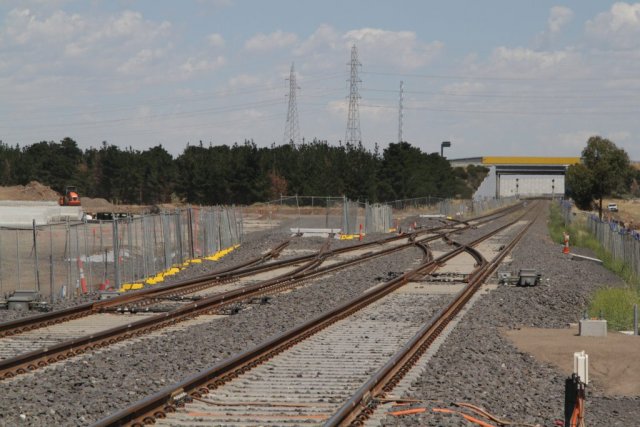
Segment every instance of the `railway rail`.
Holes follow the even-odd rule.
[[[370,259],[392,253],[414,245],[415,236],[401,235],[329,251],[325,245],[317,254],[307,255],[263,265],[257,265],[260,259],[217,273],[163,288],[154,288],[111,300],[85,305],[76,310],[64,310],[59,314],[35,316],[36,323],[29,323],[28,319],[11,322],[5,326],[5,337],[1,340],[0,361],[0,379],[6,379],[35,370],[86,352],[99,349],[127,339],[134,338],[203,314],[209,314],[230,305],[296,286],[305,281]],[[251,275],[287,268],[291,270],[274,278],[220,292],[181,304],[167,312],[149,315],[145,307],[155,302],[164,301],[174,296],[197,292]],[[468,227],[467,225],[458,225],[453,229],[449,226],[428,230],[420,230],[421,234],[436,234],[426,239],[436,239],[446,233]],[[320,265],[329,258],[365,250],[371,247],[377,248],[345,260],[339,260],[329,265]],[[286,245],[286,241],[261,259],[274,258]],[[108,316],[110,312],[127,312],[127,316]],[[141,310],[142,316],[131,318],[131,314]],[[19,335],[15,331],[17,327],[21,327]],[[91,322],[87,321],[89,315],[93,316]],[[378,249],[385,245],[390,247]]]
[[[467,244],[458,243],[443,235],[454,248],[434,258],[424,240],[415,242],[424,252],[423,262],[417,267],[377,287],[357,298],[250,350],[225,360],[208,369],[169,387],[98,422],[94,426],[159,424],[175,425],[210,422],[217,425],[276,424],[326,423],[330,425],[360,424],[375,407],[376,403],[410,368],[444,327],[459,311],[527,230],[531,222],[523,219],[525,214]],[[473,257],[476,266],[469,273],[463,287],[438,315],[425,322],[415,322],[410,315],[417,305],[415,301],[425,304],[434,296],[415,291],[406,291],[408,285],[418,285],[437,269],[464,253]],[[475,246],[522,225],[514,238],[495,252],[489,260]],[[389,331],[375,332],[375,325],[383,328],[384,322],[373,322],[371,316],[384,320],[385,315],[404,316],[405,323],[393,333]]]
[[[285,241],[263,256],[239,265],[195,279],[179,282],[171,286],[151,288],[107,300],[7,323],[0,326],[0,345],[0,379],[6,379],[42,368],[61,361],[129,339],[141,336],[198,316],[217,313],[225,307],[297,286],[306,281],[361,262],[395,252],[417,244],[426,249],[425,243],[468,228],[470,223],[457,222],[454,226],[447,224],[437,228],[416,230],[413,235],[400,235],[332,250],[325,245],[318,253],[296,257],[282,261],[264,262],[276,258],[289,242]],[[275,270],[285,270],[282,274],[273,278],[230,289],[220,286],[253,275],[258,275]],[[188,294],[196,294],[196,298],[184,300],[167,311],[157,314],[149,314],[149,306],[155,303],[164,302]],[[475,226],[508,214],[514,210],[517,206],[474,219]],[[360,254],[349,259],[327,262],[331,257],[336,258],[352,252]],[[218,293],[208,294],[206,290],[213,287],[219,289]],[[119,316],[108,316],[113,312],[127,313]],[[391,246],[384,249],[379,248],[385,245]],[[368,248],[378,249],[364,252]],[[130,314],[141,312],[134,317]]]

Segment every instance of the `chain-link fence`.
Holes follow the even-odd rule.
[[[584,224],[588,231],[598,240],[600,244],[612,257],[616,261],[621,262],[628,266],[636,277],[640,277],[640,232],[627,226],[619,221],[600,219],[597,215],[585,213],[581,218],[580,223]],[[572,203],[562,199],[560,206],[565,225],[575,222],[576,216],[574,212]]]
[[[391,206],[384,204],[365,204],[365,233],[379,233],[388,232],[393,225],[393,214]]]
[[[606,251],[610,253],[613,259],[626,264],[637,277],[640,277],[640,232],[625,227],[625,225],[615,221],[607,221],[601,220],[595,215],[590,215],[587,219],[587,227],[593,236],[595,236]]]
[[[80,292],[89,292],[108,287],[118,288],[122,283],[138,281],[192,258],[211,255],[240,242],[243,230],[241,217],[234,208],[208,207],[194,207],[156,214],[123,217],[107,221],[69,222],[45,225],[35,225],[30,228],[0,228],[0,296],[16,289],[36,290],[53,298],[64,298]]]
[[[410,199],[393,201],[389,204],[396,210],[402,210],[406,212],[413,210],[417,212],[431,214],[439,214],[459,218],[467,218],[480,215],[498,209],[515,204],[520,200],[516,197],[494,198],[484,198],[475,200],[459,199],[446,199],[435,197],[423,197]]]

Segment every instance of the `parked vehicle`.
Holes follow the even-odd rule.
[[[59,201],[59,205],[64,206],[80,206],[81,202],[78,194],[76,186],[67,186],[64,191],[64,195],[60,197]]]
[[[616,203],[609,203],[607,207],[610,212],[618,212],[618,207]]]

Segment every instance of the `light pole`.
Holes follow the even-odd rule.
[[[516,198],[519,198],[519,178],[516,178]]]
[[[441,157],[445,157],[443,155],[443,149],[446,147],[451,147],[451,142],[449,141],[443,141],[441,144]]]
[[[603,194],[602,181],[603,178],[600,176],[598,176],[599,207],[598,209],[599,213],[599,219],[602,220],[602,198]],[[598,162],[599,164],[600,156],[599,152],[597,148],[597,146],[594,150],[594,157],[597,165]],[[597,168],[596,166],[596,170],[597,172]],[[597,174],[600,175],[600,173]]]

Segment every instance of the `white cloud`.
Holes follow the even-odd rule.
[[[245,42],[245,49],[250,51],[263,52],[279,49],[290,46],[297,42],[298,36],[292,33],[288,33],[278,30],[270,34],[265,34],[261,33],[257,34]]]
[[[261,82],[261,78],[257,76],[248,74],[240,74],[229,79],[229,86],[233,88],[244,87],[255,86]]]
[[[181,69],[184,73],[186,78],[190,76],[197,73],[213,71],[222,67],[227,63],[226,59],[222,56],[218,56],[211,60],[204,58],[196,58],[190,57],[182,64]]]
[[[124,74],[129,74],[143,72],[148,66],[153,64],[154,61],[163,57],[165,52],[161,49],[144,49],[140,51],[133,57],[129,59],[116,69],[117,71]]]
[[[49,43],[62,40],[68,40],[87,28],[87,24],[80,15],[74,14],[70,15],[62,11],[57,11],[50,16],[44,19],[39,19],[30,9],[13,9],[8,14],[5,20],[5,29],[2,31],[3,39],[10,41],[18,45],[23,45],[28,43],[37,41]]]
[[[574,14],[572,10],[566,7],[560,6],[555,6],[551,8],[550,13],[547,24],[547,29],[549,33],[554,34],[560,32],[562,28],[572,20]]]
[[[446,94],[450,94],[463,95],[479,93],[484,92],[487,86],[483,83],[477,82],[466,82],[455,83],[444,86],[442,92]]]
[[[534,46],[539,49],[542,48],[547,48],[557,40],[561,34],[563,29],[572,21],[574,14],[572,10],[563,6],[553,6],[550,10],[545,30],[538,34],[534,39]]]
[[[507,78],[542,78],[562,76],[581,77],[584,73],[581,64],[581,58],[580,54],[571,50],[539,51],[521,47],[511,48],[502,46],[494,49],[487,64],[476,67],[476,71],[483,75]]]
[[[427,43],[418,40],[415,32],[409,31],[402,31],[396,32],[373,28],[363,28],[347,32],[343,37],[348,45],[356,44],[362,57],[367,57],[369,61],[373,61],[387,65],[396,65],[403,69],[412,70],[428,64],[442,51],[444,44],[438,41]]]
[[[613,5],[609,11],[598,14],[593,20],[588,20],[585,26],[587,35],[597,41],[617,49],[630,49],[640,46],[640,3],[631,4],[622,2],[618,2]]]
[[[342,49],[341,37],[337,30],[326,24],[321,24],[315,32],[305,40],[298,45],[294,50],[295,54],[300,56],[317,53],[320,50],[328,48],[333,50],[339,47]]]
[[[211,33],[207,38],[208,41],[211,46],[218,48],[224,47],[225,45],[225,41],[221,34],[217,33]]]

